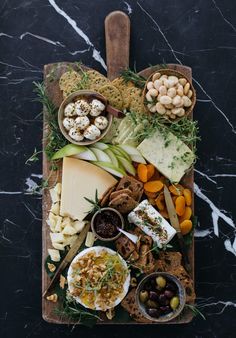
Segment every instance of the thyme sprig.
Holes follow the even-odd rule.
[[[36,148],[34,148],[34,151],[32,155],[26,160],[25,164],[28,165],[32,164],[33,163],[38,161],[39,159],[38,155],[43,152],[41,150],[39,151],[38,152]]]

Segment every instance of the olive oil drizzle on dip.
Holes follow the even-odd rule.
[[[117,299],[123,294],[124,288],[124,284],[129,273],[128,269],[125,268],[120,258],[117,254],[113,255],[105,251],[98,253],[94,251],[89,253],[83,257],[80,258],[77,262],[72,265],[74,271],[72,275],[73,281],[72,283],[73,289],[71,293],[73,297],[79,297],[82,303],[84,303],[89,309],[95,309],[97,305],[103,310],[112,307]]]

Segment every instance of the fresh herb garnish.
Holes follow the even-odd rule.
[[[38,155],[43,152],[41,151],[37,151],[37,150],[35,147],[33,154],[26,160],[25,164],[30,165],[30,164],[38,161],[39,159]]]
[[[100,318],[97,311],[94,311],[86,309],[77,303],[75,301],[72,297],[71,298],[67,292],[67,297],[63,297],[63,301],[61,305],[57,307],[54,311],[56,315],[68,318],[70,321],[79,323],[83,325],[91,327],[95,325]]]
[[[189,309],[193,312],[194,316],[198,316],[198,314],[201,318],[202,316],[202,319],[206,320],[206,318],[202,312],[198,309],[196,305],[185,304],[185,308]]]
[[[137,87],[142,89],[145,86],[146,80],[145,78],[134,71],[133,71],[129,68],[126,69],[121,72],[122,79],[123,78],[126,83],[130,81]]]
[[[35,86],[34,92],[36,93],[37,97],[35,100],[39,102],[44,105],[45,111],[45,115],[46,121],[48,125],[48,132],[46,138],[46,142],[45,153],[50,161],[55,152],[65,146],[68,142],[64,137],[60,131],[59,126],[57,120],[57,109],[46,93],[46,88],[44,84],[42,83],[33,82]]]
[[[90,199],[86,197],[83,198],[92,205],[91,211],[90,209],[88,212],[85,213],[92,214],[93,214],[98,211],[101,210],[100,202],[99,201],[97,188],[95,192],[95,196],[94,200]]]

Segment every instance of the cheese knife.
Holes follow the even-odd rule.
[[[164,195],[167,209],[170,220],[170,222],[173,228],[176,230],[177,234],[178,241],[180,246],[180,250],[182,254],[184,265],[187,271],[190,272],[191,272],[191,267],[188,256],[187,250],[185,245],[183,236],[180,229],[178,217],[176,213],[173,201],[170,193],[167,187],[165,185],[164,187]]]
[[[43,297],[47,297],[46,296],[51,289],[52,289],[55,284],[55,283],[59,278],[62,272],[66,267],[73,259],[76,254],[83,243],[86,237],[88,231],[90,227],[90,222],[86,223],[83,229],[80,233],[68,252],[62,261],[57,270],[46,289],[43,293]]]

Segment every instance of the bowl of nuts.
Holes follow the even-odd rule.
[[[96,92],[85,90],[80,90],[71,94],[62,102],[58,112],[58,123],[61,131],[65,138],[71,143],[79,145],[89,145],[101,140],[105,136],[112,124],[113,115],[109,113],[108,107],[113,108],[107,104],[107,100],[100,94]]]
[[[143,94],[143,99],[145,108],[148,113],[160,115],[168,121],[172,122],[189,115],[192,111],[195,105],[196,101],[196,93],[190,81],[180,72],[175,70],[169,69],[160,69],[154,73],[147,79]]]
[[[148,275],[142,279],[138,286],[136,290],[136,301],[141,312],[146,318],[152,321],[163,323],[172,320],[180,314],[184,307],[186,299],[185,289],[177,278],[173,275],[168,273],[160,272],[155,272]]]

